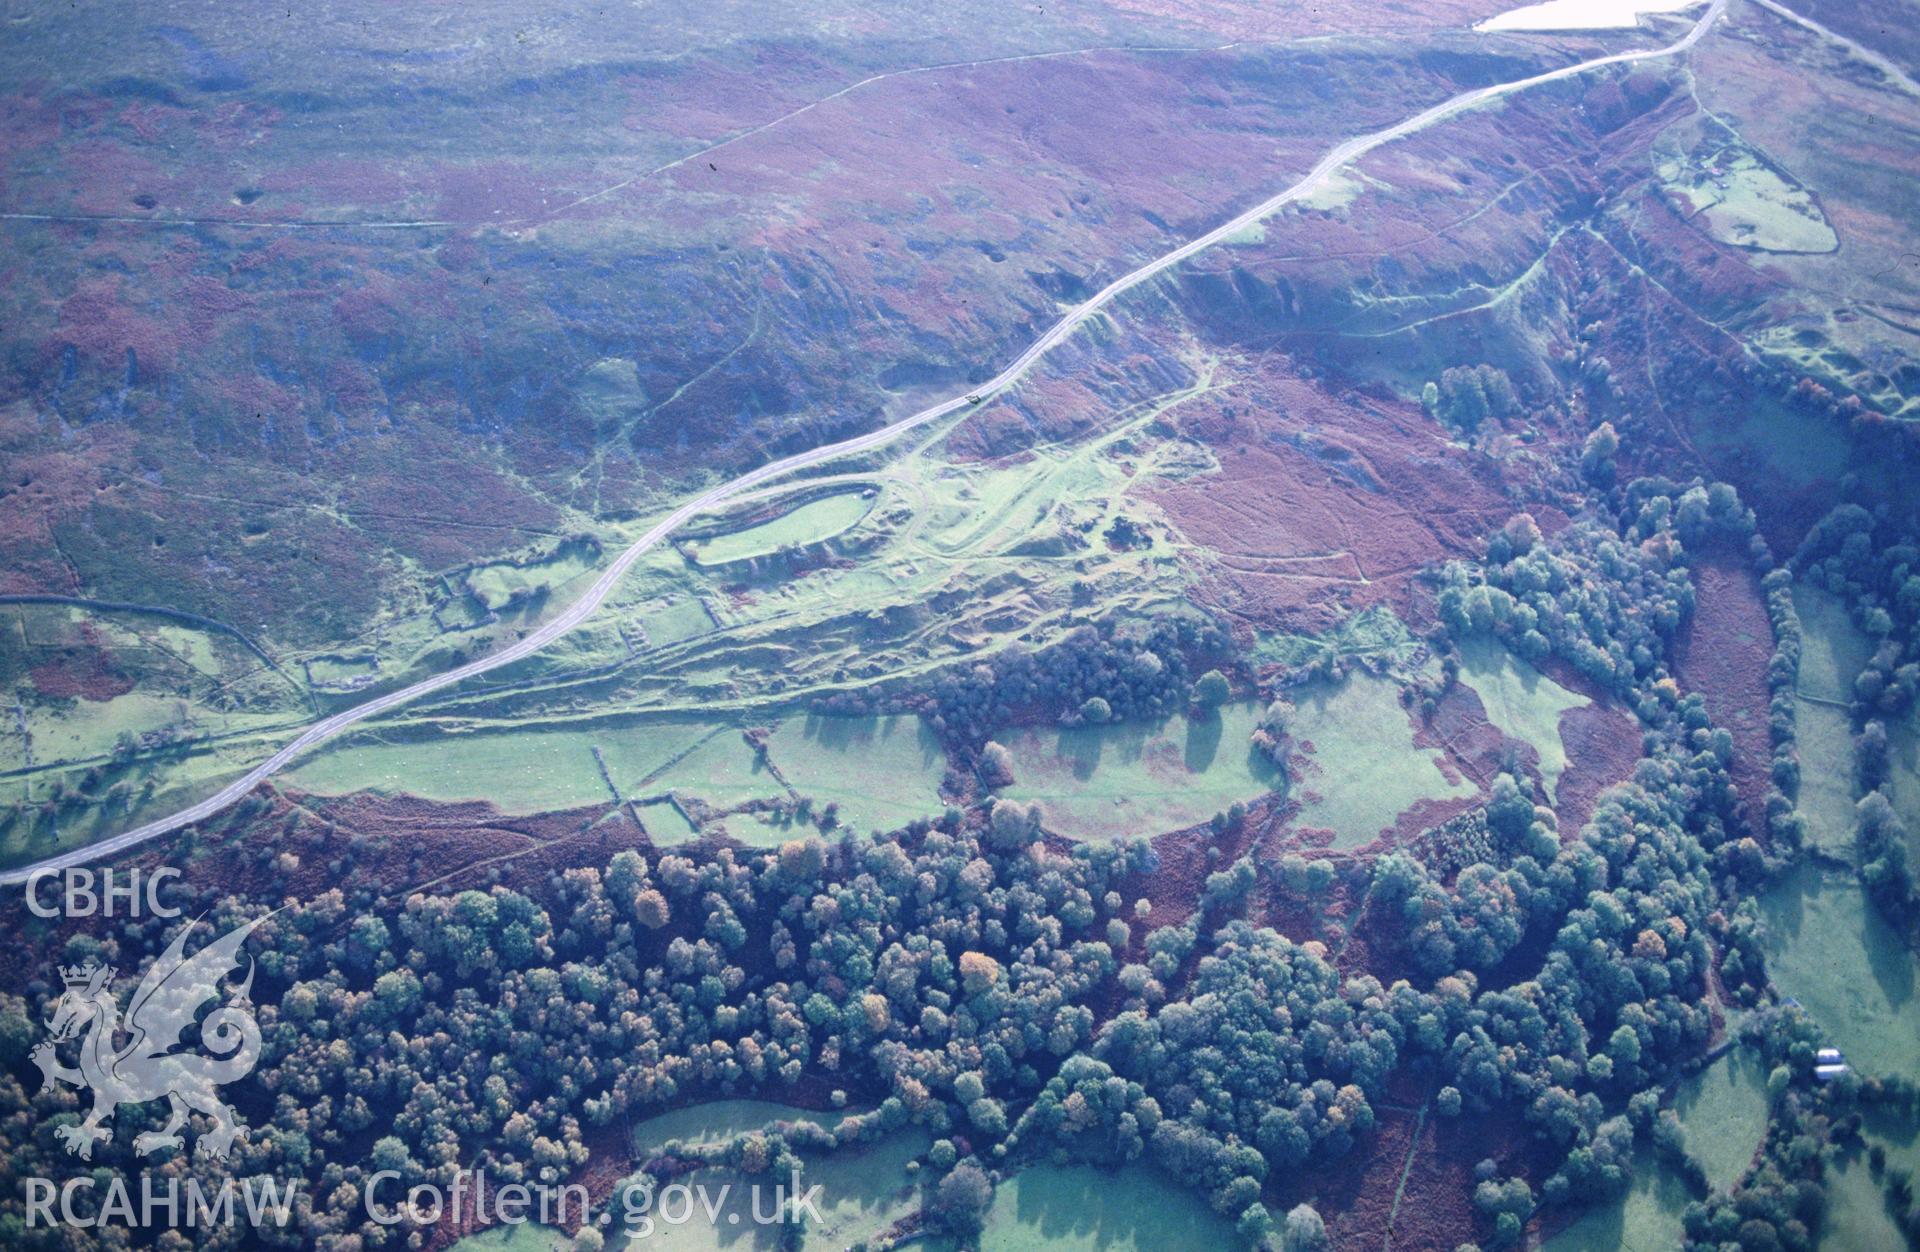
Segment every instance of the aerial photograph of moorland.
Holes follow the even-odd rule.
[[[1920,1248],[1920,9],[1907,0],[320,0],[10,0],[0,7],[0,1249],[345,1252],[1890,1252]]]

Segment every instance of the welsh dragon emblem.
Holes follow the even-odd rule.
[[[51,1036],[30,1053],[46,1084],[57,1082],[92,1090],[94,1107],[81,1123],[55,1129],[68,1152],[90,1160],[95,1144],[112,1137],[104,1123],[120,1105],[168,1099],[171,1113],[163,1129],[138,1135],[133,1146],[142,1156],[184,1143],[180,1131],[191,1111],[203,1112],[214,1124],[198,1140],[199,1150],[214,1158],[226,1158],[236,1136],[246,1130],[215,1090],[250,1074],[260,1057],[261,1035],[248,1000],[254,966],[241,947],[262,918],[241,926],[187,957],[184,943],[197,921],[184,927],[146,973],[128,1004],[124,1027],[113,987],[116,970],[90,961],[60,970],[66,988],[46,1024]],[[220,984],[245,961],[246,978],[229,1000],[199,1021],[199,1042],[206,1052],[176,1051],[204,1005],[220,996]],[[79,1038],[78,1068],[60,1062],[58,1047]]]

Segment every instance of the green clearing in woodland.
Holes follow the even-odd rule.
[[[1895,810],[1907,828],[1910,863],[1920,865],[1920,730],[1913,717],[1888,726],[1889,752],[1889,797]]]
[[[1311,742],[1316,770],[1297,782],[1302,804],[1296,825],[1331,828],[1335,833],[1334,849],[1358,848],[1370,842],[1419,801],[1471,795],[1476,790],[1468,781],[1452,781],[1439,767],[1440,753],[1416,746],[1413,728],[1394,681],[1357,672],[1335,686],[1317,685],[1292,695],[1297,711],[1292,730],[1296,742]]]
[[[818,801],[838,804],[841,823],[859,833],[874,829],[895,829],[916,818],[935,816],[943,809],[938,790],[946,769],[946,756],[935,735],[915,716],[833,717],[811,715],[786,719],[774,729],[767,743],[772,760],[797,791]]]
[[[1768,1120],[1769,1100],[1766,1090],[1767,1069],[1757,1052],[1738,1046],[1695,1077],[1681,1084],[1673,1105],[1683,1125],[1687,1149],[1701,1164],[1714,1188],[1727,1189],[1745,1173],[1763,1139]]]
[[[1791,592],[1803,632],[1803,651],[1797,678],[1797,691],[1803,698],[1844,704],[1852,699],[1853,683],[1870,658],[1871,650],[1865,636],[1853,623],[1843,603],[1833,595],[1797,582]]]
[[[742,1098],[705,1102],[664,1112],[637,1122],[632,1127],[632,1145],[637,1156],[644,1157],[675,1141],[688,1145],[708,1145],[722,1142],[780,1121],[805,1122],[827,1127],[836,1124],[846,1113],[809,1110],[771,1100]]]
[[[1871,641],[1852,621],[1841,601],[1827,592],[1796,584],[1794,595],[1803,630],[1803,652],[1797,687],[1796,732],[1801,760],[1800,809],[1809,821],[1809,841],[1824,853],[1850,862],[1854,856],[1855,802],[1853,731],[1845,703],[1851,699],[1853,682],[1870,658]],[[1912,717],[1887,724],[1889,744],[1889,797],[1908,830],[1910,855],[1920,862],[1920,728]]]
[[[1003,1182],[997,1189],[980,1241],[981,1252],[1161,1252],[1166,1249],[1202,1249],[1219,1252],[1246,1247],[1233,1228],[1198,1197],[1151,1168],[1134,1164],[1112,1173],[1089,1166],[1036,1165]]]
[[[364,791],[411,795],[440,802],[488,800],[505,813],[526,814],[574,808],[612,800],[590,756],[591,734],[577,731],[452,734],[405,742],[360,737],[324,751],[284,776],[288,786],[328,796]]]
[[[530,1222],[502,1225],[460,1239],[452,1244],[449,1252],[562,1252],[571,1246],[571,1239],[560,1230]]]
[[[1631,1183],[1623,1198],[1585,1211],[1570,1225],[1542,1245],[1543,1252],[1667,1252],[1684,1244],[1683,1216],[1687,1205],[1694,1199],[1683,1180],[1659,1163],[1651,1147],[1642,1143],[1634,1154]]]
[[[1556,683],[1491,639],[1475,639],[1462,646],[1462,680],[1477,693],[1491,723],[1507,737],[1530,744],[1538,754],[1541,773],[1550,799],[1554,797],[1558,781],[1568,762],[1558,729],[1563,712],[1590,704],[1589,700]]]
[[[873,505],[877,494],[870,489],[855,489],[812,500],[768,521],[699,541],[688,540],[683,549],[701,566],[713,566],[770,555],[781,550],[818,542],[844,531],[864,518]]]
[[[920,1209],[924,1203],[919,1181],[925,1174],[907,1170],[910,1163],[923,1156],[933,1143],[931,1134],[918,1127],[901,1130],[879,1141],[807,1159],[802,1186],[820,1185],[819,1207],[822,1221],[810,1227],[804,1245],[806,1249],[838,1250],[876,1241],[897,1223]]]
[[[1022,728],[998,736],[1013,754],[1015,782],[1001,793],[1016,801],[1042,803],[1048,828],[1081,839],[1103,840],[1179,829],[1205,820],[1236,801],[1250,801],[1282,785],[1282,774],[1250,745],[1263,706],[1253,701],[1224,706],[1212,717],[1176,715],[1157,722],[1135,722],[1065,728]]]
[[[931,1134],[915,1127],[870,1143],[807,1157],[802,1186],[820,1185],[816,1204],[822,1220],[809,1226],[803,1249],[840,1249],[875,1240],[922,1205],[917,1174],[907,1168],[931,1145]],[[699,1207],[690,1221],[671,1225],[657,1217],[653,1231],[641,1238],[637,1229],[631,1247],[686,1252],[716,1252],[720,1249],[773,1249],[778,1247],[778,1228],[754,1222],[753,1184],[761,1185],[760,1214],[774,1212],[773,1187],[789,1180],[767,1176],[753,1178],[721,1169],[698,1171],[679,1181],[707,1186],[709,1196],[717,1198],[723,1185],[729,1189],[712,1222]],[[690,1106],[647,1119],[632,1128],[636,1155],[643,1157],[674,1140],[689,1144],[716,1144],[780,1121],[807,1122],[831,1128],[846,1113],[811,1111],[767,1100],[735,1099]]]
[[[1807,843],[1824,853],[1850,862],[1854,855],[1855,802],[1853,737],[1845,710],[1801,698],[1796,703],[1796,732],[1801,765],[1801,786],[1797,804],[1808,823]]]
[[[1671,1104],[1681,1121],[1688,1151],[1699,1160],[1716,1189],[1729,1186],[1743,1175],[1766,1132],[1769,1104],[1765,1088],[1765,1067],[1755,1053],[1738,1047],[1699,1074],[1682,1083]],[[1684,1182],[1660,1161],[1649,1145],[1642,1143],[1635,1154],[1631,1186],[1623,1197],[1589,1210],[1543,1245],[1547,1252],[1665,1252],[1684,1243],[1682,1222],[1686,1205],[1694,1199]]]

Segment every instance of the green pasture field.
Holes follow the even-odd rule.
[[[1798,867],[1774,884],[1762,901],[1769,945],[1766,964],[1782,995],[1798,999],[1857,1069],[1870,1074],[1911,1073],[1915,1038],[1920,1038],[1920,960],[1869,901],[1851,872],[1808,864]],[[1803,660],[1798,718],[1803,780],[1799,805],[1809,820],[1811,845],[1847,863],[1853,862],[1853,740],[1844,711],[1806,695],[1807,690],[1836,690],[1838,676],[1855,672],[1864,659],[1864,641],[1832,598],[1820,592],[1797,593],[1812,671]],[[1829,1173],[1829,1203],[1822,1247],[1898,1247],[1900,1239],[1862,1152],[1847,1152]],[[1893,733],[1893,795],[1907,820],[1920,793],[1912,726],[1900,725]],[[1866,1130],[1867,1141],[1885,1146],[1894,1162],[1920,1172],[1920,1128],[1881,1117]]]
[[[1676,1248],[1684,1244],[1683,1214],[1694,1198],[1683,1180],[1659,1161],[1650,1145],[1641,1144],[1634,1153],[1631,1182],[1625,1195],[1616,1201],[1601,1204],[1582,1213],[1571,1224],[1541,1245],[1544,1252],[1614,1252]]]
[[[699,740],[686,755],[675,762],[664,775],[647,785],[647,792],[668,791],[679,797],[694,797],[716,808],[730,808],[756,800],[778,800],[787,798],[789,793],[746,741],[738,728],[729,727]],[[750,843],[744,831],[729,828],[732,833]]]
[[[1866,638],[1850,619],[1843,604],[1828,592],[1802,584],[1794,585],[1793,596],[1803,633],[1802,657],[1796,685],[1796,735],[1801,764],[1799,807],[1808,822],[1808,843],[1825,854],[1851,862],[1854,856],[1855,800],[1853,734],[1845,704],[1851,697],[1853,681],[1870,657]]]
[[[409,732],[403,739],[369,731],[326,748],[285,775],[290,786],[330,796],[368,790],[448,802],[486,800],[505,813],[520,815],[615,803],[592,752],[597,745],[621,799],[639,800],[671,794],[721,810],[751,801],[780,799],[788,794],[744,739],[740,727],[725,723],[670,719],[543,729],[474,730],[462,733]],[[683,818],[650,804],[641,813],[651,832],[658,823],[664,841],[690,834]]]
[[[858,524],[874,506],[876,494],[869,489],[853,489],[813,499],[777,517],[742,529],[722,533],[700,541],[688,541],[683,545],[690,557],[700,565],[711,567],[764,556],[826,540]]]
[[[1807,823],[1807,842],[1822,852],[1851,862],[1854,855],[1855,802],[1853,735],[1846,712],[1836,706],[1811,701],[1803,696],[1796,701],[1796,732],[1801,765],[1801,785],[1797,804]]]
[[[428,739],[390,740],[373,731],[338,741],[283,775],[288,786],[328,796],[368,791],[446,802],[488,800],[505,813],[526,814],[574,808],[611,800],[590,753],[591,736],[585,731],[445,734]]]
[[[1850,700],[1853,680],[1870,659],[1870,640],[1851,620],[1839,599],[1819,589],[1795,586],[1795,601],[1803,627],[1803,650],[1796,707],[1796,734],[1801,763],[1800,809],[1809,822],[1809,842],[1824,853],[1850,862],[1854,857],[1856,789],[1853,730],[1845,704]],[[1889,757],[1888,796],[1908,829],[1910,854],[1920,860],[1920,724],[1910,717],[1888,723]]]
[[[338,688],[375,675],[378,671],[377,659],[370,654],[348,656],[328,655],[309,659],[306,663],[307,673],[314,684]]]
[[[697,837],[699,830],[670,799],[634,805],[640,821],[652,841],[663,846],[689,841]]]
[[[634,616],[636,623],[644,632],[645,637],[653,646],[664,646],[699,636],[715,629],[715,624],[698,599],[689,593],[646,604]]]
[[[1889,754],[1888,793],[1894,808],[1907,828],[1910,864],[1920,865],[1920,724],[1913,715],[1888,726]]]
[[[813,797],[817,809],[837,802],[841,824],[857,830],[896,828],[915,818],[937,816],[943,807],[938,790],[947,768],[943,749],[916,717],[835,718],[800,714],[775,722],[764,758],[745,740],[745,722],[668,716],[537,727],[476,727],[455,732],[424,725],[397,732],[368,731],[322,749],[284,776],[290,786],[328,796],[368,790],[448,802],[486,800],[506,813],[523,815],[603,804],[636,801],[642,822],[658,843],[680,842],[698,833],[680,810],[692,802],[718,813],[754,802],[790,800],[795,794]],[[806,831],[739,817],[727,823],[728,832],[747,843],[781,842]],[[610,791],[592,754],[596,746],[615,790]]]
[[[1907,1121],[1883,1108],[1866,1108],[1862,1136],[1865,1146],[1841,1151],[1826,1177],[1828,1205],[1821,1231],[1822,1246],[1843,1249],[1901,1248],[1905,1242],[1889,1211],[1881,1182],[1873,1177],[1868,1157],[1875,1145],[1886,1151],[1889,1171],[1898,1168],[1920,1176],[1920,1121]]]

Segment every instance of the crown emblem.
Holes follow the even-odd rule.
[[[85,987],[90,984],[101,971],[102,967],[90,957],[78,965],[58,967],[63,981],[69,988]]]

